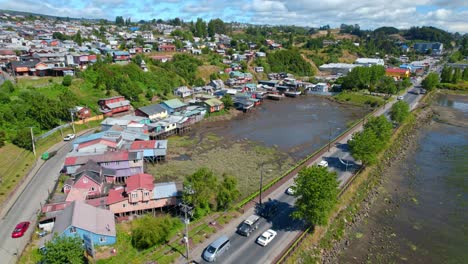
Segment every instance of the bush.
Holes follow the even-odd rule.
[[[72,81],[72,76],[68,75],[67,75],[63,78],[62,83],[62,85],[67,86],[67,87],[71,85]]]
[[[134,247],[140,250],[146,249],[166,242],[171,234],[182,226],[182,223],[179,219],[168,216],[162,216],[154,217],[150,215],[146,215],[136,220],[132,224],[132,230],[131,242]]]

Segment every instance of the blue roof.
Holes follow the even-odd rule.
[[[81,143],[90,141],[95,140],[101,138],[105,135],[106,132],[104,131],[105,132],[101,132],[88,135],[84,136],[81,136],[77,138],[72,142],[75,144],[79,144]]]
[[[125,51],[114,51],[114,53],[113,51],[114,55],[119,56],[126,55],[130,55],[129,52]]]
[[[179,196],[179,192],[178,192],[176,184],[173,182],[168,182],[166,183],[158,183],[154,185],[153,195],[153,199],[159,199]]]

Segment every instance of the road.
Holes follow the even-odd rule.
[[[61,170],[65,159],[65,155],[69,152],[72,147],[70,142],[65,142],[55,145],[54,149],[59,149],[57,154],[49,160],[43,163],[43,164],[29,182],[24,182],[25,186],[22,192],[20,191],[19,196],[8,211],[4,212],[4,216],[0,220],[0,237],[4,237],[0,242],[0,263],[5,264],[16,263],[18,260],[18,256],[23,251],[31,236],[34,230],[38,214],[42,205],[44,204],[53,188]],[[11,234],[16,224],[22,221],[30,221],[31,225],[24,236],[20,238],[11,239]]]
[[[293,241],[296,236],[305,226],[302,222],[292,219],[289,214],[293,213],[295,197],[284,194],[287,187],[293,184],[293,178],[281,187],[274,191],[268,198],[275,200],[280,204],[280,211],[269,221],[263,218],[259,229],[254,232],[248,237],[244,237],[235,233],[236,227],[240,224],[243,219],[238,220],[223,231],[205,243],[204,247],[198,247],[192,252],[195,260],[199,263],[206,263],[201,257],[203,250],[209,243],[222,234],[227,235],[231,241],[231,248],[225,254],[218,258],[217,263],[272,263],[279,254]],[[360,163],[355,161],[349,151],[347,142],[352,136],[352,132],[348,136],[342,139],[333,146],[330,151],[317,158],[314,162],[314,165],[323,159],[327,161],[329,165],[329,169],[336,172],[340,187],[347,182],[356,170],[360,168]],[[277,237],[266,247],[259,246],[255,241],[261,233],[270,228],[278,232]],[[410,104],[412,110],[423,96],[418,94],[412,89],[420,89],[411,87],[405,95],[403,99]],[[389,102],[385,108],[378,111],[376,115],[384,114],[388,116],[391,106]],[[244,214],[244,219],[255,212],[255,209],[251,209]],[[362,124],[353,130],[353,133],[362,130]],[[414,85],[419,85],[419,82],[415,82]]]

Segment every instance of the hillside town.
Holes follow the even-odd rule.
[[[315,96],[344,104],[354,99],[334,99],[342,95],[364,96],[360,106],[365,107],[366,116],[338,128],[351,138],[365,128],[364,119],[371,120],[370,116],[388,112],[391,105],[408,101],[408,111],[414,109],[422,97],[436,85],[427,85],[431,73],[441,73],[442,64],[454,51],[439,41],[416,42],[397,39],[391,41],[393,51],[387,54],[360,51],[344,59],[336,60],[319,56],[318,50],[300,53],[294,47],[295,41],[264,38],[256,42],[246,35],[242,38],[234,35],[234,31],[246,31],[252,25],[241,23],[222,23],[228,29],[199,36],[192,35],[187,25],[160,20],[144,23],[132,23],[116,18],[116,22],[32,15],[0,11],[0,87],[13,87],[4,103],[17,107],[14,100],[37,100],[19,93],[21,83],[47,80],[45,84],[25,86],[29,93],[50,85],[53,100],[64,101],[55,105],[59,112],[48,125],[37,126],[43,120],[31,115],[32,122],[25,134],[29,141],[19,146],[36,151],[33,127],[46,135],[73,128],[60,144],[68,149],[59,170],[47,173],[60,175],[54,182],[54,190],[48,190],[47,202],[40,202],[40,210],[34,227],[35,247],[46,253],[46,246],[57,237],[78,237],[83,240],[87,254],[93,259],[101,248],[102,259],[118,256],[115,248],[123,231],[116,227],[149,216],[169,216],[183,219],[188,226],[187,213],[195,207],[195,201],[189,206],[187,196],[197,192],[194,182],[156,178],[148,169],[173,162],[170,157],[172,140],[191,133],[220,116],[228,121],[238,115],[248,116],[264,110],[264,105],[270,103],[295,102],[306,96]],[[305,47],[315,41],[324,54],[333,49],[357,49],[365,44],[362,39],[339,31],[333,37],[329,28],[320,28],[305,36],[318,36],[316,40],[300,42]],[[328,126],[322,136],[328,140],[328,149],[351,142],[342,137],[332,138],[332,120],[327,120]],[[466,64],[456,63],[450,69],[449,82],[455,83],[464,79]],[[315,158],[307,157],[310,166],[328,168],[325,146]],[[242,207],[258,196],[232,194],[226,190],[227,205],[249,198]],[[17,122],[11,122],[6,127],[8,141],[18,146]],[[268,229],[256,243],[265,246],[277,236],[276,230]],[[345,171],[334,172],[340,187],[350,179],[347,160]],[[257,214],[270,221],[275,215],[275,210],[264,206]],[[196,64],[195,69],[198,75],[176,71],[181,65]],[[355,167],[353,173],[366,166],[365,157],[351,160]],[[40,162],[47,164],[58,152],[46,150]],[[195,241],[189,241],[187,228],[179,245],[188,246],[197,246]],[[258,171],[261,177],[259,199],[262,206],[263,174],[267,172],[260,163]],[[404,121],[396,121],[387,113],[385,121],[390,120],[389,126],[396,130]],[[211,202],[219,197],[210,196],[209,210],[220,214],[229,208],[214,208]],[[290,52],[297,60],[291,62],[281,56],[273,57],[280,52]],[[297,176],[294,170],[308,164],[301,162],[286,174],[289,180]],[[237,180],[230,184],[223,173],[224,184],[238,190]],[[335,159],[343,163],[347,146]],[[289,184],[286,194],[293,196],[296,189]],[[74,126],[92,124],[78,133]],[[205,250],[201,255],[205,261],[211,261]],[[200,78],[201,67],[210,70]],[[277,67],[277,61],[286,61],[283,68]],[[29,222],[17,229],[28,230]],[[207,225],[219,228],[213,220]],[[124,82],[129,82],[128,89],[124,90]],[[181,236],[183,229],[173,233]],[[172,238],[166,238],[164,243],[169,243]]]

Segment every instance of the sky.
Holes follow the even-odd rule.
[[[342,24],[359,24],[362,29],[373,29],[383,26],[393,26],[401,29],[413,26],[434,26],[452,32],[468,33],[468,0],[462,0],[331,0],[39,0],[0,0],[0,9],[23,11],[49,15],[66,17],[106,19],[114,21],[116,16],[122,16],[133,21],[156,19],[168,19],[178,17],[186,21],[195,21],[198,17],[207,20],[218,18],[228,22],[232,21],[256,24],[285,25],[291,25],[317,27],[328,24],[332,27],[338,27]]]

